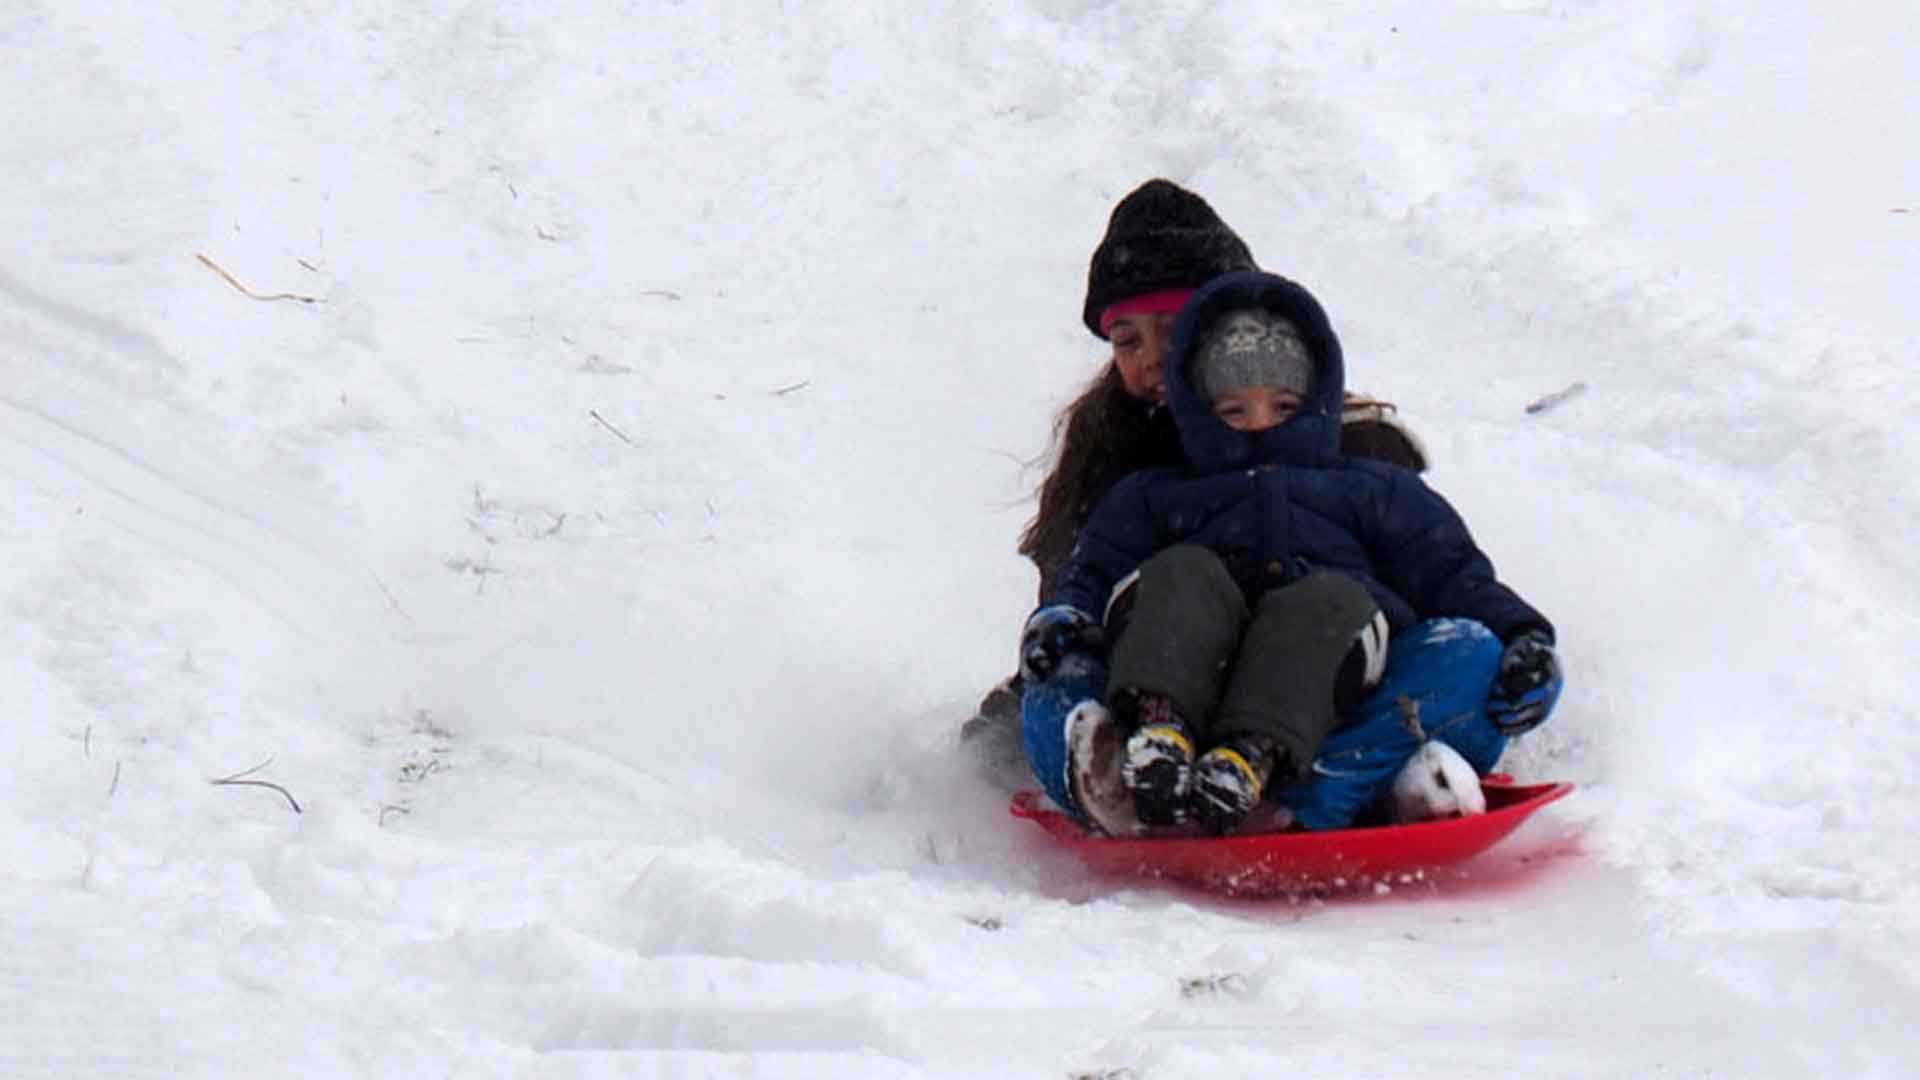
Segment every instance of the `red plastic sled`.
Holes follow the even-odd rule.
[[[1025,790],[1012,796],[1011,814],[1035,822],[1099,872],[1180,882],[1233,897],[1261,897],[1348,890],[1380,883],[1415,881],[1429,871],[1471,859],[1506,837],[1536,810],[1572,792],[1574,784],[1561,782],[1525,786],[1490,776],[1483,785],[1488,807],[1486,814],[1410,824],[1314,832],[1283,832],[1217,837],[1162,837],[1116,838],[1095,836],[1064,814],[1047,806],[1039,792]]]

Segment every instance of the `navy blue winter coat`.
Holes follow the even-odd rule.
[[[1500,581],[1459,515],[1412,470],[1339,454],[1344,373],[1341,348],[1322,307],[1301,285],[1271,274],[1244,271],[1216,278],[1192,297],[1176,319],[1166,375],[1168,399],[1189,464],[1135,473],[1119,482],[1096,507],[1047,600],[1098,615],[1105,610],[1113,586],[1155,553],[1178,542],[1198,543],[1219,555],[1250,599],[1321,569],[1354,577],[1371,592],[1396,632],[1426,618],[1449,616],[1475,619],[1506,642],[1527,628],[1553,633],[1549,621]],[[1241,307],[1263,307],[1292,321],[1315,359],[1316,375],[1298,414],[1263,432],[1238,432],[1216,416],[1191,382],[1190,359],[1208,327],[1222,314]]]

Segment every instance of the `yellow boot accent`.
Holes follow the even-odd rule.
[[[1144,727],[1137,732],[1136,737],[1145,736],[1151,738],[1163,739],[1177,746],[1185,758],[1191,760],[1194,755],[1194,747],[1190,738],[1181,726],[1169,724],[1157,724]]]
[[[1249,789],[1257,803],[1262,793],[1264,785],[1260,776],[1250,761],[1233,747],[1221,746],[1209,751],[1207,757],[1228,762],[1245,777]]]

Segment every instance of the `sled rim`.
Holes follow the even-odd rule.
[[[1008,808],[1013,816],[1034,822],[1093,869],[1122,876],[1175,881],[1236,897],[1271,896],[1363,886],[1372,882],[1415,879],[1426,873],[1474,858],[1507,837],[1537,810],[1570,794],[1576,786],[1568,781],[1518,785],[1503,776],[1489,777],[1483,786],[1490,806],[1485,814],[1397,825],[1331,830],[1247,834],[1218,837],[1101,837],[1092,834],[1068,816],[1046,804],[1037,790],[1014,793]]]

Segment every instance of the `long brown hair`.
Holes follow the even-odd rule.
[[[1128,394],[1115,365],[1110,363],[1057,415],[1053,428],[1053,463],[1038,490],[1037,511],[1020,536],[1018,552],[1033,561],[1040,574],[1040,595],[1043,600],[1052,587],[1054,575],[1071,552],[1079,532],[1102,496],[1127,473],[1146,467],[1178,463],[1181,459],[1176,430],[1165,412]]]

